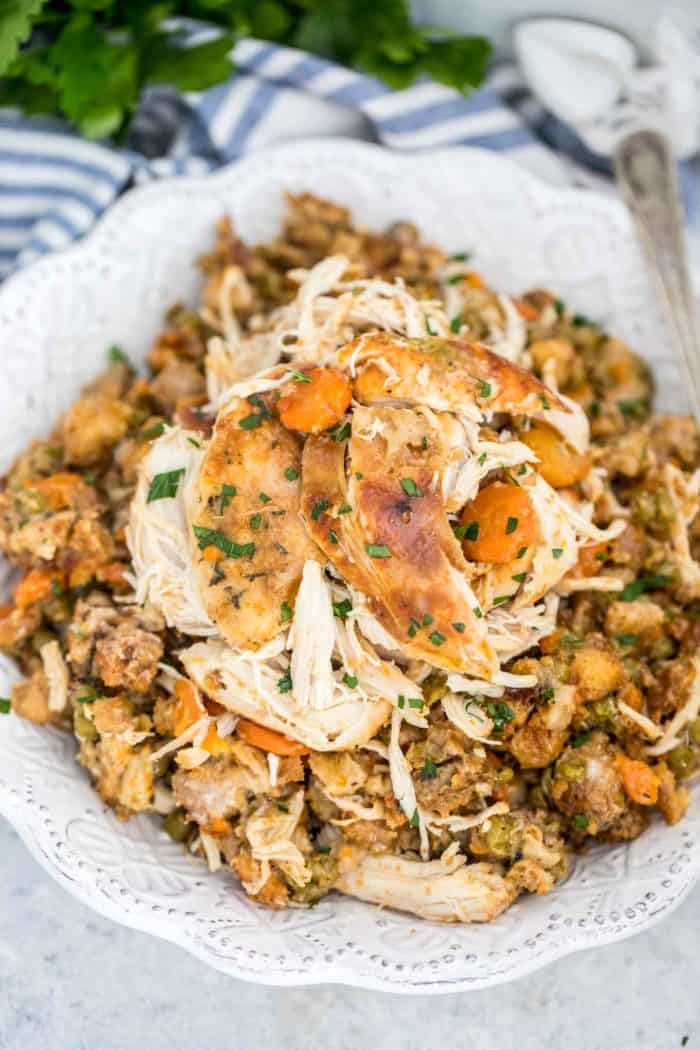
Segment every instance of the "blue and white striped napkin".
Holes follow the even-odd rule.
[[[496,67],[483,88],[466,97],[456,91],[427,80],[396,92],[379,80],[294,49],[246,38],[238,43],[233,54],[237,72],[228,81],[203,93],[183,95],[167,87],[147,89],[124,150],[85,141],[51,118],[25,118],[0,110],[0,278],[44,253],[63,247],[84,234],[117,196],[134,183],[174,174],[205,172],[269,144],[308,136],[343,135],[378,142],[392,149],[413,150],[465,144],[507,151],[517,160],[551,181],[567,184],[580,170],[545,146],[538,135],[544,125],[544,112],[529,94],[513,66]]]

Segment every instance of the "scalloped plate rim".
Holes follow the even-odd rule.
[[[147,919],[137,912],[123,913],[117,903],[98,893],[94,884],[88,887],[70,878],[40,846],[29,818],[29,804],[9,793],[7,801],[0,794],[0,812],[44,870],[71,895],[107,919],[178,946],[220,972],[248,981],[273,987],[336,984],[403,995],[424,994],[445,994],[495,987],[526,976],[573,953],[621,941],[653,927],[680,905],[700,878],[700,866],[689,864],[685,881],[673,897],[629,927],[600,931],[592,927],[578,930],[561,941],[534,951],[524,963],[522,957],[509,968],[473,979],[456,977],[429,979],[407,977],[405,983],[359,973],[323,974],[320,969],[288,972],[251,970],[228,958],[220,958],[201,947],[197,940],[179,932],[173,922],[168,929],[160,919]],[[458,146],[399,154],[374,144],[340,137],[302,139],[267,147],[210,173],[176,176],[133,187],[114,202],[85,236],[75,243],[41,257],[8,277],[0,289],[0,305],[21,293],[23,282],[34,282],[59,257],[90,256],[123,215],[130,213],[164,190],[188,191],[207,190],[218,182],[225,183],[233,172],[258,166],[262,157],[277,158],[306,151],[373,157],[395,168],[455,159],[480,158],[554,201],[573,201],[585,194],[587,203],[601,208],[631,232],[631,225],[622,202],[588,190],[550,185],[508,156],[478,147]]]

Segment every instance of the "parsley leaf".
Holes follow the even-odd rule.
[[[193,530],[198,543],[198,547],[202,550],[209,546],[214,546],[223,552],[227,557],[236,558],[251,556],[255,553],[255,544],[251,542],[243,544],[239,544],[227,537],[220,531],[194,525]]]
[[[661,574],[652,574],[640,577],[625,586],[620,593],[620,600],[629,602],[633,601],[647,591],[664,588],[668,582],[669,577]]]
[[[424,493],[413,479],[408,477],[406,478],[402,478],[400,482],[402,488],[405,494],[410,497],[422,497]]]
[[[369,555],[374,558],[380,558],[385,559],[391,557],[391,552],[385,544],[366,544],[366,550]]]
[[[184,467],[179,469],[157,474],[153,478],[150,484],[146,502],[148,503],[165,498],[173,498],[176,496],[180,479],[185,473]]]

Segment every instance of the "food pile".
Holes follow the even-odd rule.
[[[0,611],[0,645],[26,672],[3,708],[76,735],[79,759],[118,816],[147,811],[161,815],[166,832],[216,869],[229,867],[252,898],[275,908],[315,902],[331,889],[442,921],[488,921],[525,892],[546,893],[567,874],[569,856],[592,843],[634,839],[657,811],[671,824],[684,816],[688,780],[700,766],[699,434],[690,418],[652,415],[649,370],[627,346],[544,289],[513,298],[489,288],[464,255],[448,257],[403,222],[378,235],[353,224],[347,209],[305,194],[291,198],[282,233],[274,242],[249,247],[221,220],[213,252],[199,260],[205,278],[199,310],[173,306],[148,355],[148,379],[114,346],[106,370],[65,414],[48,440],[32,444],[8,472],[0,499],[0,548],[21,573],[11,603]]]

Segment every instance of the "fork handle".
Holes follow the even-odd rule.
[[[694,417],[700,424],[700,332],[695,301],[690,280],[683,231],[683,214],[674,161],[668,141],[661,133],[649,129],[634,132],[622,139],[615,152],[614,165],[617,182],[635,223],[640,243],[647,262],[684,375]]]

